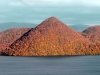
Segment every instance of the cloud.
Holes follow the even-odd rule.
[[[5,16],[4,15],[0,15],[0,18],[5,18]]]
[[[100,5],[100,0],[75,0],[73,4],[75,5],[88,7],[99,7]]]
[[[57,0],[22,0],[23,3],[30,6],[39,5],[44,5],[42,6],[47,5],[53,5],[57,3]]]
[[[64,1],[60,0],[8,0],[11,1],[9,3],[9,5],[14,6],[23,6],[21,5],[28,6],[36,6],[34,5],[41,6],[62,6],[75,7],[80,7],[78,6],[87,7],[100,7],[100,0],[62,0]],[[7,0],[5,1],[6,0],[3,1],[4,0],[0,0],[1,3],[4,3],[4,1],[6,2]]]
[[[45,19],[51,16],[55,16],[63,21],[63,22],[71,24],[74,23],[89,23],[87,22],[92,23],[90,22],[94,21],[93,23],[98,22],[95,20],[100,20],[99,15],[100,17],[100,9],[99,11],[100,4],[100,0],[0,0],[0,20],[1,18],[0,22],[13,21],[16,22],[28,22],[39,23],[43,21]],[[100,23],[99,21],[98,23]]]
[[[17,1],[10,1],[8,4],[8,5],[13,6],[22,6],[23,4],[21,2]]]
[[[75,7],[79,6],[92,7],[100,7],[100,0],[62,0],[64,1],[60,0],[53,0],[51,1],[55,1],[57,5],[72,6],[70,7],[77,6]]]
[[[100,0],[83,0],[82,2],[84,6],[91,6],[96,7],[100,7]]]
[[[30,5],[28,6],[33,6],[35,2],[34,0],[22,0],[23,4]]]

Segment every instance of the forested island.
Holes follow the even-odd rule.
[[[96,55],[100,54],[100,26],[93,26],[88,28],[81,32],[78,32],[73,29],[59,20],[55,17],[51,17],[47,19],[40,24],[38,25],[34,28],[14,28],[1,32],[0,33],[0,53],[1,55],[16,56],[58,56],[75,55]]]

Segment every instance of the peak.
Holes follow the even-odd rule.
[[[48,26],[53,27],[55,27],[53,26],[58,27],[66,27],[72,29],[60,20],[57,18],[53,16],[48,18],[42,22],[40,22],[42,23],[37,26],[38,27],[42,26],[43,27],[48,27],[46,26],[50,27]]]
[[[73,30],[72,28],[71,28],[67,25],[57,18],[53,16],[51,17],[50,17],[45,20],[39,24],[36,28],[39,27],[45,27],[43,28],[47,27],[45,28],[50,27],[54,27],[58,28],[56,27],[61,28],[65,28]]]
[[[56,17],[52,16],[52,17],[47,18],[49,19],[58,19]]]
[[[53,16],[48,18],[44,21],[52,21],[59,20],[55,17]]]

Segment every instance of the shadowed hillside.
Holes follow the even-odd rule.
[[[31,28],[11,28],[13,29],[9,29],[5,31],[0,32],[0,51],[4,50],[6,48],[10,45],[17,39],[22,36],[25,32],[26,32]]]
[[[10,45],[10,47],[6,49],[2,52],[3,55],[7,55],[20,56],[49,56],[66,55],[82,55],[89,54],[91,53],[91,49],[88,48],[92,46],[89,44],[92,44],[89,40],[84,38],[83,36],[72,29],[56,18],[55,17],[51,17],[47,19],[41,23],[41,24],[36,27],[31,29],[22,36],[20,38]]]

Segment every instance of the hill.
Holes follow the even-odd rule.
[[[9,29],[5,31],[0,32],[0,51],[4,50],[5,49],[10,45],[17,39],[22,36],[25,32],[26,32],[31,28],[11,28],[13,29]]]
[[[85,38],[80,34],[75,31],[56,18],[55,17],[51,17],[47,19],[40,24],[36,27],[31,29],[22,36],[17,40],[9,46],[10,47],[6,49],[1,53],[4,55],[21,56],[50,56],[67,55],[82,55],[89,54],[91,53],[91,49],[89,49],[90,45],[92,44],[89,40]]]
[[[100,26],[93,26],[91,27],[90,27],[86,29],[82,32],[82,35],[86,38],[87,38],[93,42],[94,43],[100,43]]]

